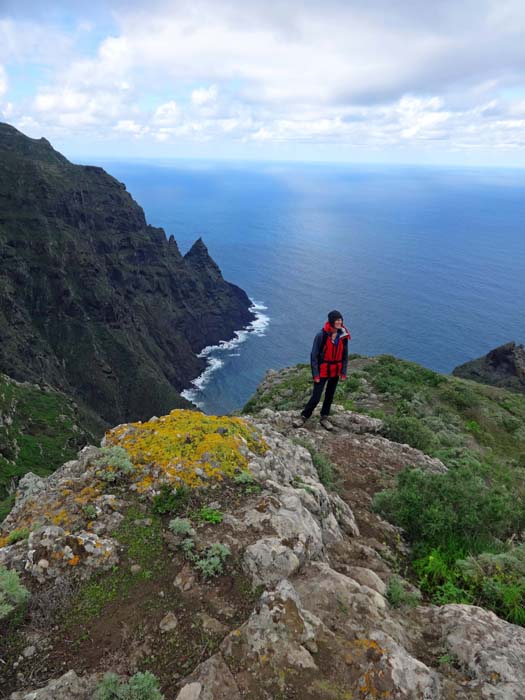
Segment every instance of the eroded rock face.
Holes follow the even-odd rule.
[[[518,345],[513,341],[496,348],[487,353],[487,355],[465,363],[452,370],[454,375],[462,378],[469,379],[482,383],[510,389],[525,394],[525,349],[523,344]]]
[[[426,616],[440,636],[443,646],[456,660],[472,678],[468,684],[472,691],[480,692],[482,697],[488,700],[522,700],[525,696],[525,629],[501,620],[493,613],[474,606],[462,605],[447,605],[426,611]]]
[[[97,677],[88,677],[80,678],[72,669],[58,679],[52,681],[47,685],[39,690],[18,692],[12,693],[9,700],[92,700],[97,681]]]

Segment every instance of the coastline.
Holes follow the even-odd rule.
[[[263,303],[250,299],[252,304],[249,309],[255,316],[254,320],[242,329],[235,331],[233,337],[229,340],[224,340],[215,345],[206,346],[196,357],[206,359],[207,365],[203,372],[190,382],[190,386],[179,393],[181,396],[192,403],[204,412],[204,401],[199,401],[198,397],[210,380],[213,373],[224,365],[224,361],[219,357],[228,351],[234,350],[245,342],[252,335],[265,335],[265,331],[270,322],[270,317],[263,312],[268,309]],[[241,353],[228,352],[229,356],[237,356]]]

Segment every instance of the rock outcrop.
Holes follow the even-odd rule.
[[[308,700],[385,698],[415,700],[517,700],[524,697],[525,631],[477,607],[462,605],[392,608],[386,594],[394,564],[404,551],[400,532],[374,514],[355,509],[347,491],[330,492],[321,482],[309,451],[290,437],[293,414],[265,410],[251,418],[217,418],[180,410],[142,424],[122,425],[107,434],[102,448],[89,448],[46,480],[24,477],[15,508],[4,524],[4,535],[26,526],[32,514],[42,528],[12,545],[1,541],[0,563],[19,572],[35,599],[67,579],[76,581],[74,598],[63,598],[60,621],[51,629],[29,623],[18,639],[19,648],[31,643],[36,653],[5,658],[19,670],[11,677],[10,700],[76,697],[91,700],[97,680],[108,669],[128,677],[146,664],[158,675],[166,700],[301,698]],[[377,437],[378,424],[337,407],[334,416],[335,432],[329,435],[313,425],[308,431],[308,440],[320,449],[330,446],[340,458],[350,445],[345,470],[361,469],[352,456],[370,451],[369,473],[395,474],[407,459],[421,469],[440,470],[444,466],[414,449]],[[106,591],[105,615],[90,617],[92,607]],[[124,448],[133,466],[125,465],[119,448]],[[39,690],[30,690],[33,678],[38,679]],[[112,596],[122,590],[126,595],[115,600]],[[89,587],[94,572],[98,586]]]
[[[456,376],[478,382],[508,389],[525,394],[525,349],[523,344],[518,345],[513,341],[491,350],[487,355],[465,363],[455,368],[452,373]]]
[[[165,413],[175,406],[189,405],[178,394],[204,367],[206,361],[196,356],[203,347],[228,338],[253,319],[250,301],[241,289],[225,281],[200,238],[186,255],[182,256],[173,237],[167,238],[163,230],[147,224],[143,212],[120,183],[98,167],[73,165],[44,139],[30,139],[7,124],[0,124],[0,370],[16,379],[49,384],[73,396],[111,424]]]

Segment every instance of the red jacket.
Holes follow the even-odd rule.
[[[351,338],[349,331],[343,326],[338,330],[336,340],[332,340],[333,327],[327,322],[322,330],[315,336],[312,349],[311,358],[311,366],[314,379],[323,378],[327,378],[342,377],[346,376],[348,356],[348,342]]]

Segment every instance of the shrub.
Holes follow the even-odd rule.
[[[446,381],[445,377],[409,361],[401,360],[389,355],[377,357],[377,361],[363,369],[369,375],[376,390],[384,394],[389,394],[410,401],[414,396],[418,388],[423,386],[436,387]]]
[[[261,487],[254,478],[250,472],[242,471],[235,475],[233,480],[236,485],[243,487],[246,493],[257,493],[261,491]]]
[[[441,396],[447,403],[451,404],[460,411],[465,411],[479,406],[480,402],[480,398],[473,388],[464,383],[460,380],[454,379],[448,379],[446,384],[440,388],[440,392]]]
[[[112,673],[106,673],[102,680],[98,683],[95,693],[96,700],[163,700],[164,696],[160,691],[158,681],[154,675],[147,670],[145,673],[140,672],[131,677],[127,683],[120,680],[116,674]]]
[[[195,535],[195,532],[190,521],[186,519],[178,518],[174,518],[169,523],[169,528],[174,534],[179,535],[185,537],[191,537]]]
[[[195,564],[196,568],[198,568],[205,579],[216,576],[223,573],[224,567],[224,562],[231,553],[229,547],[220,543],[214,543],[206,549],[203,557],[196,559]]]
[[[83,512],[86,517],[90,520],[93,520],[97,518],[98,514],[95,506],[91,504],[85,504],[83,507]]]
[[[96,468],[96,476],[106,482],[114,482],[129,474],[133,471],[133,465],[126,450],[119,446],[108,446],[101,449],[102,454],[98,458],[93,461]]]
[[[19,576],[17,572],[13,570],[9,570],[0,564],[0,620],[6,617],[19,605],[27,601],[30,596],[29,592],[20,582]]]
[[[201,521],[216,524],[222,522],[223,518],[223,513],[218,510],[212,508],[205,505],[204,504],[198,513],[198,517]]]
[[[168,485],[164,484],[160,488],[160,493],[155,496],[153,500],[153,504],[152,508],[154,513],[161,515],[166,514],[175,514],[180,512],[186,508],[190,497],[190,488],[183,486],[174,489]]]
[[[21,528],[17,530],[12,531],[8,536],[7,543],[10,545],[20,541],[28,539],[30,532],[29,528]]]
[[[377,494],[374,500],[374,507],[390,520],[404,528],[410,540],[421,547],[450,547],[452,542],[456,548],[462,546],[468,551],[480,552],[486,544],[496,538],[503,538],[521,530],[525,524],[525,504],[516,495],[512,481],[505,478],[506,474],[502,472],[498,480],[489,482],[475,469],[466,466],[452,469],[443,474],[434,474],[415,469],[405,469],[398,477],[397,488]]]
[[[193,539],[189,538],[185,538],[182,543],[181,547],[184,553],[185,557],[191,561],[195,560],[196,556],[194,552],[195,547],[195,543]]]
[[[389,440],[409,445],[424,452],[429,451],[434,442],[434,434],[424,423],[415,417],[407,416],[389,416],[384,420],[383,433]]]
[[[251,485],[257,482],[255,480],[250,472],[242,471],[234,476],[233,480],[235,484],[240,486]]]
[[[421,593],[416,590],[410,590],[401,577],[395,575],[390,578],[388,585],[386,597],[390,604],[394,607],[415,607],[421,602]]]

